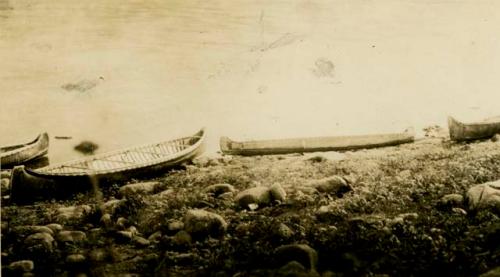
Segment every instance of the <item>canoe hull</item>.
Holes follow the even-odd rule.
[[[240,142],[233,141],[225,136],[220,139],[220,148],[223,153],[233,155],[268,155],[313,152],[343,151],[372,148],[398,145],[414,141],[414,135],[411,130],[403,133],[393,134],[368,135],[356,136],[323,137],[311,138],[282,139],[276,140],[267,140]]]
[[[18,166],[14,167],[11,177],[11,201],[18,204],[27,204],[42,200],[53,199],[66,199],[73,196],[78,193],[83,193],[93,191],[98,191],[106,186],[113,184],[121,184],[131,179],[136,178],[151,177],[179,167],[183,163],[191,160],[202,153],[204,148],[203,141],[201,141],[186,154],[163,162],[152,165],[150,164],[125,170],[97,174],[75,175],[52,175],[28,169],[23,166]]]
[[[25,144],[6,147],[2,148],[2,153],[0,153],[0,164],[2,168],[6,167],[10,167],[28,162],[34,160],[43,156],[48,153],[49,143],[49,137],[47,133],[42,133],[34,141]]]
[[[496,121],[489,121],[481,122],[466,124],[458,121],[452,117],[448,117],[448,125],[449,129],[450,139],[454,141],[469,141],[473,140],[490,138],[496,134],[500,134],[500,119]]]

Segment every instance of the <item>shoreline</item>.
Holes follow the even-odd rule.
[[[61,275],[82,272],[90,276],[124,273],[164,276],[198,275],[281,276],[287,272],[306,274],[301,276],[343,276],[385,274],[389,276],[416,275],[439,273],[458,276],[482,274],[498,265],[500,254],[494,242],[495,232],[500,230],[499,211],[488,209],[472,212],[463,198],[472,186],[500,179],[500,144],[489,140],[469,144],[443,142],[438,137],[398,146],[356,151],[246,157],[213,155],[200,157],[183,170],[175,171],[156,178],[128,184],[132,191],[128,193],[116,186],[104,189],[98,198],[82,194],[72,200],[55,202],[48,201],[29,206],[2,206],[2,264],[6,265],[20,259],[34,261],[36,273]],[[207,211],[215,227],[200,233],[189,227],[191,217],[196,217],[199,210]],[[59,223],[63,230],[54,231],[49,244],[28,238],[41,231],[33,226],[46,226]],[[255,188],[269,191],[277,185],[282,188],[273,194],[257,193],[249,206],[240,196]],[[86,239],[65,241],[60,232],[83,232]],[[327,178],[338,180],[337,185],[327,189],[318,185]],[[220,193],[211,189],[218,184],[226,184]],[[447,195],[454,195],[456,202],[444,203]],[[63,217],[64,209],[71,209],[74,213]],[[102,252],[102,258],[96,257],[96,249]],[[11,270],[3,266],[3,273]],[[294,265],[290,260],[300,260]]]

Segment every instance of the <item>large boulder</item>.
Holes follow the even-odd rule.
[[[218,237],[224,234],[226,230],[228,225],[224,219],[220,215],[210,212],[203,210],[197,209],[193,209],[187,211],[183,219],[185,232],[187,232],[195,238],[202,238],[208,236],[214,237]]]
[[[467,204],[468,210],[475,211],[483,209],[492,209],[496,211],[500,211],[500,180],[477,185],[472,187],[468,190],[466,194]]]

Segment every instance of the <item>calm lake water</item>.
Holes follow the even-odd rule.
[[[59,0],[0,0],[0,145],[28,141],[41,131],[48,131],[52,138],[49,158],[52,163],[80,157],[72,147],[85,139],[100,144],[99,152],[191,134],[204,125],[209,133],[208,152],[216,152],[221,134],[237,139],[251,139],[327,135],[342,135],[400,131],[412,125],[417,131],[435,123],[446,127],[446,115],[453,115],[465,121],[500,115],[500,41],[498,37],[500,22],[500,3],[496,1],[369,1],[361,0],[315,1],[167,1],[111,0],[101,1]],[[53,136],[71,136],[72,140],[55,140]]]

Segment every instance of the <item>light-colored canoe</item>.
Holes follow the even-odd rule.
[[[341,151],[390,146],[406,143],[413,142],[415,137],[413,129],[408,129],[402,133],[369,135],[347,136],[319,137],[266,140],[249,141],[241,142],[234,141],[226,137],[221,137],[220,142],[221,151],[226,154],[237,155],[266,155],[310,152],[329,151]]]
[[[456,141],[464,141],[489,138],[496,134],[500,134],[500,116],[498,117],[488,119],[481,122],[467,123],[463,123],[450,116],[448,119],[448,124],[450,139]]]
[[[49,137],[47,133],[42,133],[34,140],[28,143],[22,144],[3,147],[0,148],[0,163],[1,167],[6,167],[22,164],[35,159],[43,156],[48,153],[49,143]]]
[[[29,203],[39,199],[56,198],[66,198],[78,192],[83,192],[110,183],[119,183],[134,178],[161,172],[180,165],[184,162],[191,160],[203,151],[206,132],[202,129],[194,135],[177,139],[110,152],[36,169],[28,169],[23,166],[18,166],[13,169],[11,180],[11,201],[18,203]]]

